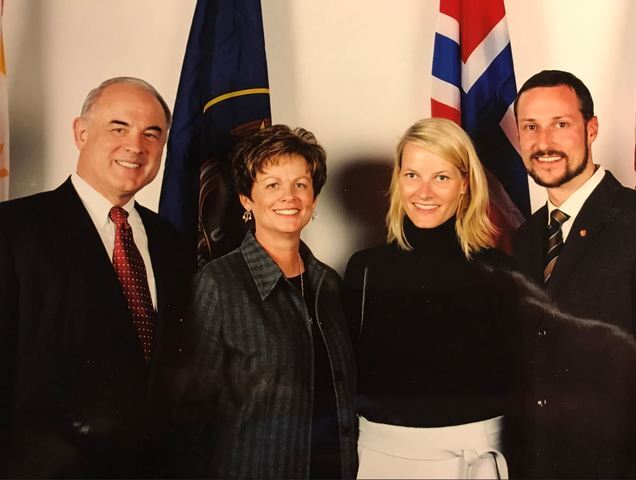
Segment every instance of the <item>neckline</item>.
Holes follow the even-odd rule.
[[[442,252],[448,252],[461,251],[460,243],[456,233],[455,225],[456,219],[454,215],[445,222],[438,226],[431,228],[420,228],[415,225],[406,214],[403,225],[405,236],[407,241],[415,251],[422,252],[429,252],[433,255],[437,255]]]

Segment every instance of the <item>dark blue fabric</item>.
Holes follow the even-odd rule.
[[[271,122],[269,95],[265,93],[244,95],[222,101],[204,110],[207,103],[222,95],[247,89],[268,88],[268,80],[260,0],[198,0],[186,49],[174,110],[174,118],[168,142],[166,162],[159,206],[159,213],[173,223],[182,234],[192,249],[196,246],[200,184],[200,170],[203,161],[212,159],[221,174],[214,180],[219,183],[227,171],[227,158],[237,134],[234,130],[252,122]],[[218,210],[223,208],[223,198],[215,199],[208,209]],[[214,185],[214,189],[227,189],[227,186]]]

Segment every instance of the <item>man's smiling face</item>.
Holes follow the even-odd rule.
[[[152,93],[137,85],[124,83],[119,83],[107,86],[99,95],[85,116],[75,119],[73,126],[75,143],[80,151],[77,172],[84,180],[113,204],[120,206],[126,203],[140,190],[154,179],[159,169],[168,129],[166,116],[159,102]]]
[[[573,183],[576,189],[595,172],[589,148],[597,135],[598,123],[596,116],[586,122],[581,112],[579,100],[574,90],[565,84],[552,87],[538,87],[527,90],[519,98],[517,109],[517,121],[522,158],[527,171],[537,184],[549,188],[556,188]]]

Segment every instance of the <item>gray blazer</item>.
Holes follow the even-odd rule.
[[[195,279],[194,296],[187,327],[192,333],[188,348],[192,355],[189,368],[183,370],[191,376],[179,401],[182,418],[187,417],[192,426],[189,444],[180,441],[181,451],[177,459],[177,474],[216,478],[307,478],[310,464],[314,356],[310,319],[303,297],[249,232],[240,247],[203,267]],[[357,463],[353,402],[355,372],[353,356],[340,298],[340,280],[336,272],[316,259],[303,243],[301,253],[306,267],[305,282],[315,293],[317,322],[324,336],[332,368],[338,413],[343,478],[355,478]]]

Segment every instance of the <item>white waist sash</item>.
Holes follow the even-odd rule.
[[[460,473],[461,478],[471,478],[471,469],[479,461],[488,458],[494,460],[499,478],[504,479],[508,478],[508,470],[506,461],[501,451],[501,433],[503,422],[503,415],[488,420],[453,426],[426,428],[391,425],[372,422],[360,417],[360,433],[358,442],[359,446],[385,454],[408,459],[430,461],[448,460],[455,458],[462,459],[463,472]]]

